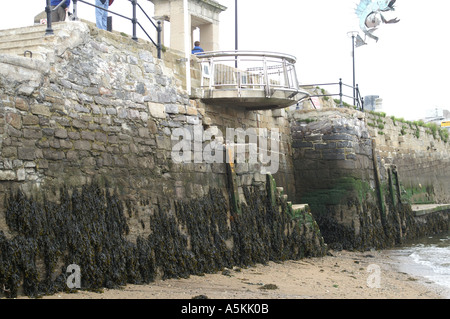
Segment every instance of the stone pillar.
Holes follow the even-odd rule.
[[[200,40],[202,48],[206,51],[215,51],[219,50],[219,13],[227,9],[216,1],[212,0],[187,0],[187,4],[188,8],[185,8],[185,0],[148,0],[154,3],[155,7],[155,16],[165,17],[164,21],[170,21],[171,25],[170,38],[170,48],[184,52],[190,52],[193,45],[193,30],[199,26],[200,32]],[[188,15],[184,14],[187,9]],[[188,42],[190,47],[186,47]]]
[[[189,43],[191,43],[191,35],[190,30],[185,30],[185,16],[184,11],[183,0],[171,0],[170,3],[170,11],[171,15],[170,17],[171,27],[170,33],[171,43],[170,45],[172,49],[178,50],[184,52],[186,50],[190,50],[190,48],[185,48],[185,37],[189,37]],[[191,25],[190,16],[188,14],[188,25]]]
[[[219,25],[217,24],[204,24],[199,26],[200,32],[200,40],[202,48],[206,51],[217,51],[220,49],[219,42]]]

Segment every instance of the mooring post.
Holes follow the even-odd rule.
[[[237,180],[235,169],[234,156],[234,146],[226,146],[226,155],[228,159],[226,164],[226,168],[228,180],[228,185],[230,192],[231,196],[232,206],[235,212],[239,215],[241,214],[241,208],[238,189]]]
[[[381,178],[378,163],[376,151],[376,139],[372,138],[372,152],[374,171],[374,175],[377,191],[380,208],[381,221],[385,231],[387,230],[386,226],[386,206],[384,200],[383,192],[381,182]]]

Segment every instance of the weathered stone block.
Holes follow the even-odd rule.
[[[42,138],[43,135],[42,130],[36,129],[25,129],[23,130],[24,138],[31,139],[38,139]]]
[[[73,147],[73,143],[71,141],[63,139],[61,139],[60,141],[59,139],[60,147],[66,149],[71,149]]]
[[[87,128],[87,124],[83,121],[76,119],[75,118],[72,122],[72,126],[76,128],[82,129],[86,129]]]
[[[90,131],[82,131],[81,134],[81,138],[87,140],[94,141],[95,139],[95,133]]]
[[[15,103],[15,107],[20,110],[23,111],[28,111],[29,107],[29,105],[27,101],[19,97],[17,97]]]
[[[166,117],[165,107],[164,104],[156,103],[148,103],[149,110],[152,117],[157,118],[165,119]]]
[[[157,136],[156,139],[157,147],[164,150],[171,150],[172,146],[171,140],[170,137],[164,136]]]
[[[166,104],[165,107],[165,112],[171,114],[179,114],[179,110],[178,105],[174,104]]]
[[[322,158],[328,160],[345,160],[346,158],[345,154],[343,150],[335,149],[333,150],[323,150],[322,153]]]
[[[22,127],[22,118],[20,114],[16,113],[7,113],[6,116],[6,123],[12,126],[17,129],[21,129]]]
[[[7,146],[9,147],[3,147],[1,154],[1,157],[5,158],[16,157],[17,157],[17,147],[11,147]]]
[[[17,178],[17,181],[25,181],[26,177],[26,172],[24,168],[19,168],[21,169],[18,169],[16,174]]]
[[[35,125],[39,124],[39,117],[34,115],[27,114],[22,117],[22,124],[25,125]]]
[[[80,138],[80,133],[78,132],[68,132],[68,137],[71,139],[75,140],[79,140]]]
[[[36,156],[35,155],[35,148],[31,147],[19,147],[18,150],[18,159],[25,160],[34,160]]]
[[[55,129],[55,131],[54,136],[58,138],[64,139],[68,137],[68,133],[67,130],[60,128],[59,128]]]
[[[46,106],[41,104],[33,104],[35,105],[31,105],[31,113],[37,115],[49,116],[51,115],[51,111],[50,111],[49,107]]]
[[[323,136],[323,140],[338,140],[351,141],[356,138],[354,135],[344,134],[331,134],[329,135],[325,135]]]
[[[48,160],[54,160],[58,161],[64,159],[65,157],[65,153],[62,151],[60,151],[52,149],[44,149],[43,152],[44,158]]]
[[[107,135],[101,132],[95,132],[95,140],[100,142],[105,143],[107,142]]]
[[[90,150],[91,148],[91,143],[90,141],[82,140],[76,140],[74,143],[74,148],[78,150]]]
[[[12,170],[0,170],[0,180],[5,181],[12,181],[16,179],[16,173]]]
[[[15,127],[10,126],[8,127],[7,128],[7,132],[10,137],[22,137],[22,131],[14,128]]]

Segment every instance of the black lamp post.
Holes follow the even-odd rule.
[[[238,48],[238,0],[235,0],[235,49],[237,52]]]
[[[238,0],[235,0],[235,51],[239,50],[238,49]],[[235,58],[235,67],[237,70],[238,65],[237,60],[237,55]]]
[[[356,82],[355,61],[355,48],[359,47],[366,44],[357,31],[351,31],[347,33],[347,35],[351,35],[352,41],[352,51],[353,71],[353,105],[356,105]]]

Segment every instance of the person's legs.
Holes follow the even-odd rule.
[[[64,10],[61,6],[56,10],[52,10],[57,6],[51,6],[52,12],[51,11],[51,16],[52,22],[54,22],[65,21],[66,17],[66,13],[65,8]]]
[[[58,11],[59,19],[61,21],[65,21],[66,19],[67,12],[65,8],[59,7],[57,11]]]
[[[96,24],[99,29],[107,30],[107,20],[108,12],[100,9],[96,8]],[[101,7],[107,10],[109,6],[109,0],[106,0],[104,4],[99,0],[96,0],[95,5],[99,7]]]

